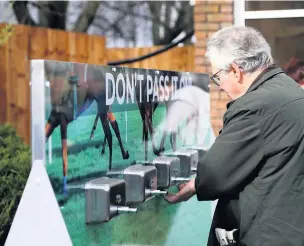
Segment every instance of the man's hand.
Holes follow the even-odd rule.
[[[189,200],[196,192],[195,187],[195,179],[191,179],[188,183],[185,183],[178,185],[178,190],[180,191],[176,194],[168,193],[164,196],[164,198],[167,202],[171,204],[175,204],[181,202]]]

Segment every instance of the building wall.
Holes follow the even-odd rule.
[[[211,73],[210,65],[207,61],[204,56],[206,49],[207,40],[213,33],[222,28],[233,24],[233,0],[217,1],[213,1],[209,0],[201,1],[196,0],[194,10],[195,33],[196,39],[195,64],[196,72]],[[214,133],[217,137],[219,131],[222,127],[223,121],[223,116],[226,110],[226,105],[229,99],[224,92],[219,91],[219,90],[215,84],[211,83],[210,90],[210,100],[211,121]]]

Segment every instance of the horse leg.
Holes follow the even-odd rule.
[[[159,150],[156,149],[156,146],[154,138],[153,120],[153,113],[155,110],[156,109],[152,107],[154,106],[150,104],[146,109],[147,129],[148,128],[151,137],[153,153],[156,155],[159,155],[159,153],[164,151],[164,148],[163,148]]]
[[[171,118],[169,114],[172,114],[172,104],[171,104],[168,102],[165,103],[166,109],[166,119],[165,128],[163,132],[160,144],[159,150],[160,152],[164,151],[164,147],[165,141],[167,137],[168,133],[170,133],[170,141],[173,151],[176,151],[176,139],[178,130],[178,126],[177,122],[171,122]],[[176,128],[173,126],[176,125]],[[171,111],[169,110],[171,107]]]
[[[176,152],[176,138],[177,134],[175,130],[174,132],[171,133],[170,138],[171,146],[174,152],[175,150]]]
[[[146,122],[145,105],[144,105],[140,103],[138,103],[138,105],[140,113],[142,120],[142,126],[143,124],[142,131],[142,141],[144,144],[144,150],[145,156],[145,160],[147,160],[148,154],[148,147],[147,143],[148,139],[147,139],[148,137],[146,136],[147,134]]]
[[[106,137],[104,137],[104,142],[103,140],[102,146],[101,155],[104,155],[105,151],[106,141]]]
[[[189,124],[194,124],[196,125],[192,126],[192,132],[193,138],[191,140],[192,143],[197,144],[198,138],[198,118],[196,114],[194,114],[192,115],[188,117],[187,116],[186,126],[188,129]]]
[[[162,136],[159,149],[159,153],[164,151],[164,147],[165,141],[168,133],[169,132],[165,129],[162,135]]]
[[[166,118],[164,131],[163,131],[161,139],[159,148],[158,153],[155,153],[158,155],[165,150],[164,146],[165,142],[168,132],[169,121],[168,120],[168,106],[166,102]]]
[[[199,127],[199,117],[200,119],[199,115],[196,116],[196,120],[195,123],[196,121],[195,126],[195,144],[199,143],[198,142]]]
[[[140,104],[138,104],[139,109],[142,120],[143,125],[144,125],[145,119],[145,109],[144,105]],[[145,139],[145,129],[143,126],[142,131],[142,143],[144,143]]]
[[[118,140],[120,146],[121,152],[123,159],[128,159],[129,157],[129,155],[128,151],[125,151],[124,148],[121,138],[119,127],[115,117],[114,113],[110,112],[112,113],[108,113],[107,115],[113,130],[114,130],[116,136]]]
[[[168,132],[169,123],[168,118],[170,104],[167,102],[165,103],[166,111],[166,122],[164,131],[162,135],[161,141],[160,143],[159,152],[163,152],[165,150],[164,147],[165,142]]]
[[[61,135],[62,152],[63,168],[63,187],[64,193],[66,196],[67,192],[67,176],[68,166],[67,147],[67,129],[68,123],[62,114],[60,125]]]
[[[145,154],[145,160],[148,160],[148,131],[147,127],[148,129],[147,125],[148,123],[146,118],[143,123],[144,134],[144,138]]]
[[[178,135],[179,139],[179,140],[183,140],[181,133],[180,126],[177,127],[176,137],[176,139]],[[182,145],[185,146],[185,142],[183,141]]]
[[[52,134],[55,128],[60,125],[61,117],[57,112],[53,111],[51,111],[50,115],[47,122],[45,126],[45,141],[47,142],[49,138]]]
[[[97,112],[94,122],[90,135],[90,139],[92,139],[94,137],[94,133],[96,129],[97,124],[99,116]]]
[[[97,112],[93,127],[91,133],[90,138],[92,138],[94,134],[94,132],[96,129],[97,121],[99,117],[99,115]],[[102,146],[101,155],[104,155],[105,151],[106,141],[106,137],[104,137],[104,142],[103,140]]]
[[[54,130],[56,127],[52,124],[48,122],[45,126],[45,141],[47,142],[49,138],[52,134]]]
[[[186,126],[185,126],[187,129],[192,119],[192,116],[188,116],[186,120]],[[186,139],[184,135],[183,143],[184,147],[186,144]]]
[[[106,113],[102,113],[101,115],[100,113],[100,118],[104,132],[106,139],[108,143],[109,149],[109,170],[113,169],[112,168],[112,136],[110,128],[108,118],[107,120],[107,115]]]
[[[142,143],[144,143],[145,139],[145,130],[143,126],[142,131]],[[144,122],[144,120],[142,121]],[[144,123],[142,124],[144,125]]]

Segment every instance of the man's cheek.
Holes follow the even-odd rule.
[[[221,84],[220,88],[224,91],[228,93],[232,92],[233,90],[233,86],[231,85],[232,84],[226,81],[223,81]]]

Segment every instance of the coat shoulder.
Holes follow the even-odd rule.
[[[231,106],[231,110],[235,112],[239,110],[245,111],[249,111],[260,117],[264,117],[269,115],[276,111],[284,110],[284,105],[292,104],[295,110],[303,108],[304,102],[304,90],[294,81],[284,74],[283,74],[267,81],[262,85],[255,90],[248,93],[236,100],[234,104]]]

